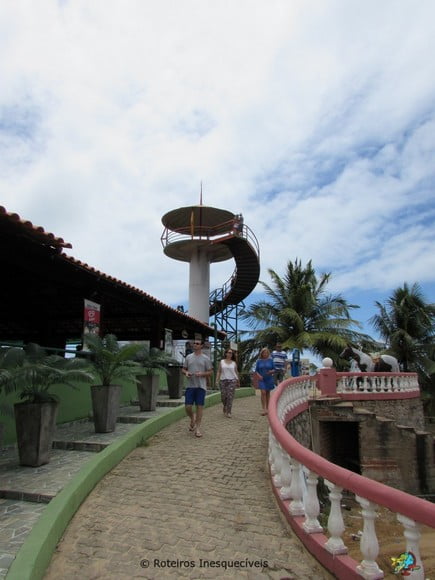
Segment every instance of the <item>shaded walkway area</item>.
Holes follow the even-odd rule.
[[[205,409],[202,438],[196,438],[189,432],[187,418],[169,426],[132,452],[97,485],[76,513],[59,545],[45,576],[49,580],[64,578],[72,579],[191,578],[220,578],[325,579],[330,577],[305,550],[281,518],[270,488],[266,463],[268,431],[267,418],[260,416],[259,396],[235,399],[232,419],[224,418],[220,405]]]

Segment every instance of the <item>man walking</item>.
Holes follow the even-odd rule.
[[[202,437],[201,426],[204,405],[207,386],[207,379],[212,373],[212,364],[209,357],[202,353],[203,340],[195,340],[193,343],[193,353],[189,354],[185,359],[182,371],[187,378],[187,384],[185,394],[185,411],[190,420],[189,430],[195,433],[195,437]],[[193,410],[193,405],[196,405],[196,414]]]
[[[277,343],[272,353],[272,358],[274,366],[275,372],[274,377],[275,381],[275,385],[277,385],[283,381],[288,369],[289,363],[286,352],[282,350],[282,344]]]

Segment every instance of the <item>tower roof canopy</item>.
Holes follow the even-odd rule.
[[[224,234],[228,231],[229,225],[235,217],[233,213],[229,211],[217,208],[206,206],[198,205],[179,208],[166,213],[162,218],[162,222],[165,227],[172,231],[190,232],[195,236],[200,236],[211,237]]]

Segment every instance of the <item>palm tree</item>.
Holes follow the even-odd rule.
[[[379,312],[369,320],[385,342],[390,352],[397,357],[404,371],[411,371],[418,372],[422,383],[426,383],[435,372],[435,305],[427,302],[417,282],[410,287],[405,282],[403,286],[395,289],[385,303],[375,302]]]
[[[353,330],[353,326],[360,327],[360,323],[350,318],[349,310],[359,307],[349,303],[340,295],[332,295],[325,290],[331,278],[329,273],[323,274],[318,278],[310,260],[305,267],[296,259],[294,263],[289,261],[283,279],[272,269],[267,270],[272,280],[271,286],[260,281],[268,298],[251,305],[241,314],[255,332],[255,340],[258,345],[265,344],[271,346],[280,341],[285,349],[310,350],[313,354],[323,357],[329,356],[336,362],[339,353],[348,342],[358,342],[370,340],[370,337]]]
[[[240,386],[251,386],[251,379],[252,371],[255,365],[258,355],[258,346],[255,340],[248,338],[247,340],[239,340],[237,354],[237,363],[240,380]]]

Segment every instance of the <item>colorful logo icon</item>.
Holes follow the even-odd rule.
[[[405,576],[410,576],[411,571],[420,569],[420,566],[417,565],[415,555],[411,552],[404,552],[396,558],[391,558],[393,569],[394,574]]]

